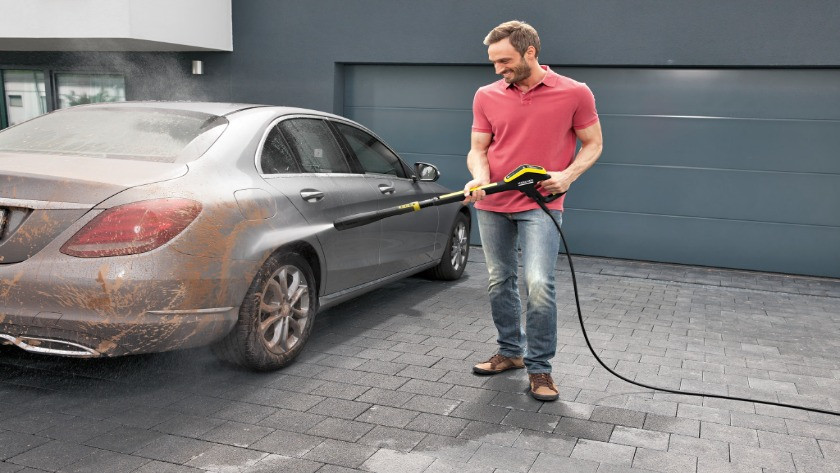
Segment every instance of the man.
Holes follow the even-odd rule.
[[[493,29],[484,40],[490,61],[503,79],[478,89],[474,99],[471,145],[466,162],[473,178],[465,186],[465,203],[474,202],[489,275],[489,291],[492,316],[498,332],[499,353],[473,367],[474,373],[495,374],[511,369],[527,367],[531,396],[542,401],[557,400],[558,390],[552,378],[550,361],[556,351],[556,308],[554,278],[555,265],[560,246],[559,235],[549,216],[531,199],[519,192],[498,193],[487,196],[484,191],[469,192],[471,188],[502,180],[507,173],[524,163],[543,166],[551,177],[539,183],[543,194],[562,193],[599,158],[602,148],[602,135],[593,95],[586,85],[555,73],[538,62],[540,41],[536,30],[525,22],[509,21]],[[528,299],[524,334],[520,324],[521,304],[517,283],[518,247],[522,249],[522,260]],[[562,220],[563,197],[547,204],[558,223]],[[579,139],[582,148],[574,154]]]

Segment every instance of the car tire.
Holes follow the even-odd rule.
[[[269,258],[260,269],[251,284],[240,309],[237,323],[228,335],[212,347],[215,354],[224,360],[253,370],[262,371],[276,370],[287,364],[300,353],[311,332],[317,310],[317,289],[311,267],[303,257],[295,253],[278,253]]]
[[[460,278],[464,271],[468,259],[469,251],[470,220],[463,212],[458,212],[450,232],[446,247],[442,257],[438,265],[428,270],[425,274],[431,278],[441,280],[455,280]]]

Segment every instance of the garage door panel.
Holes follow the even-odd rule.
[[[624,165],[598,163],[574,185],[566,200],[567,207],[653,214],[772,222],[777,223],[840,226],[840,213],[837,206],[840,201],[840,175],[775,173],[747,171],[713,170]]]
[[[837,277],[840,266],[840,229],[835,227],[818,227],[751,222],[574,210],[567,210],[563,227],[573,253],[611,257],[732,268],[747,268],[755,270]]]
[[[472,119],[471,110],[376,109],[364,108],[347,108],[348,116],[370,128],[400,153],[457,154],[465,155],[469,148],[469,136]]]
[[[785,69],[768,70],[720,69],[649,69],[595,68],[552,68],[557,72],[588,84],[595,94],[599,112],[611,114],[686,116],[728,117],[774,119],[825,119],[840,120],[840,110],[837,100],[840,95],[840,70],[825,70],[821,71]]]
[[[825,70],[816,75],[813,70],[779,69],[774,70],[704,69],[570,68],[552,66],[555,72],[585,83],[595,92],[599,112],[610,114],[728,117],[774,119],[819,119],[840,120],[840,109],[835,101],[825,99],[840,96],[840,70]],[[470,108],[476,88],[499,79],[489,66],[345,66],[345,105],[373,107]]]
[[[790,120],[728,120],[722,119],[601,115],[602,127],[605,131],[605,150],[601,162],[770,171],[780,171],[840,174],[840,160],[832,150],[840,150],[840,121]]]

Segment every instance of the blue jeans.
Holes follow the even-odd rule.
[[[555,355],[557,323],[555,280],[555,264],[559,253],[560,237],[551,219],[540,209],[514,213],[503,213],[477,210],[479,229],[489,275],[489,292],[492,316],[498,332],[499,353],[507,357],[523,357],[528,373],[551,373],[550,359]],[[522,263],[528,299],[526,311],[525,330],[522,330],[520,316],[522,309],[518,286],[519,247],[522,251]],[[562,211],[551,210],[558,223],[562,223]]]

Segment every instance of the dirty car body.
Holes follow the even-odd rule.
[[[422,162],[410,167],[369,130],[345,118],[311,110],[268,106],[210,103],[124,103],[81,106],[48,114],[0,132],[0,342],[38,353],[91,357],[146,353],[211,344],[222,358],[255,369],[276,369],[294,358],[307,340],[316,312],[390,282],[421,272],[446,280],[461,277],[468,253],[469,213],[462,206],[435,207],[338,233],[331,224],[336,218],[427,198],[449,191],[437,183],[438,169]]]

